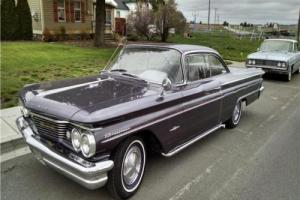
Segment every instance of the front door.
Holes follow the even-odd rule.
[[[222,94],[220,90],[220,83],[215,78],[211,76],[210,64],[208,59],[208,55],[199,53],[200,54],[191,54],[186,57],[185,62],[187,73],[188,83],[185,87],[183,91],[183,95],[185,100],[183,104],[183,110],[186,111],[183,115],[184,123],[184,131],[187,136],[187,141],[198,135],[203,133],[216,126],[220,124]]]

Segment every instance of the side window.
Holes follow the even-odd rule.
[[[219,59],[212,55],[208,55],[208,60],[210,68],[211,76],[214,76],[227,73],[225,66],[221,63]]]
[[[205,58],[205,55],[197,54],[193,54],[195,55],[188,55],[186,58],[186,64],[188,71],[188,73],[187,78],[188,76],[188,81],[196,81],[202,79],[204,79],[210,77],[210,73],[209,69],[208,64]]]
[[[298,43],[296,41],[294,44],[294,52],[298,52]]]

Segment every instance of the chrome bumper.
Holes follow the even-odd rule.
[[[31,128],[27,124],[26,120],[22,117],[19,117],[16,121],[19,130],[22,134],[26,142],[35,156],[41,163],[50,167],[70,178],[76,182],[89,189],[96,189],[101,187],[105,185],[107,181],[108,177],[107,176],[107,172],[112,169],[114,164],[112,160],[103,161],[95,163],[91,163],[91,165],[85,166],[78,163],[55,152],[39,141],[34,138],[34,134]]]
[[[261,86],[259,90],[260,92],[260,94],[262,94],[265,88],[263,87],[265,86]]]

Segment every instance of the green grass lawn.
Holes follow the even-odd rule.
[[[174,37],[170,37],[169,41],[174,43],[185,44],[193,44],[207,46],[212,48],[216,50],[221,54],[223,58],[227,60],[240,61],[244,61],[249,53],[255,52],[260,45],[262,41],[254,40],[250,41],[250,38],[245,38],[240,40],[238,37],[232,35],[225,31],[221,32],[201,33],[193,33],[191,38],[185,38],[179,35],[175,35]]]
[[[103,68],[115,49],[109,49],[83,48],[54,43],[30,42],[2,42],[1,51],[1,108],[5,108],[17,105],[17,92],[26,84],[50,80],[64,79],[98,73]]]

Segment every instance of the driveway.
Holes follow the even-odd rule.
[[[241,122],[237,128],[231,130],[223,129],[211,134],[174,157],[166,158],[156,155],[148,158],[144,179],[140,189],[132,199],[152,199],[174,200],[183,199],[225,200],[230,199],[269,200],[289,199],[293,200],[300,199],[300,75],[295,75],[291,82],[285,82],[277,78],[265,80],[265,91],[261,99],[244,109]],[[3,163],[1,171],[1,200],[34,200],[38,199],[47,200],[56,200],[60,199],[69,200],[88,200],[111,199],[109,194],[105,188],[94,191],[87,190],[52,170],[43,166],[34,159],[32,155],[28,155]]]

